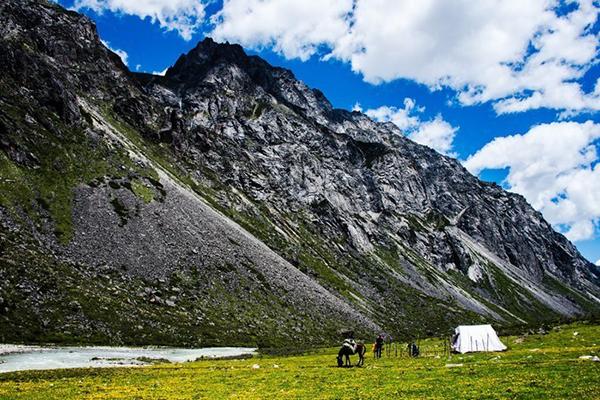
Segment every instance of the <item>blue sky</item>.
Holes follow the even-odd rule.
[[[96,22],[100,36],[113,50],[125,55],[129,69],[150,72],[161,72],[205,36],[241,43],[249,53],[260,55],[272,64],[291,69],[300,80],[323,91],[335,107],[350,109],[357,106],[373,118],[395,122],[413,139],[464,161],[467,168],[485,180],[494,181],[525,196],[559,230],[566,234],[590,261],[600,260],[600,169],[598,165],[600,149],[600,86],[598,2],[592,0],[568,1],[531,0],[527,2],[487,0],[475,3],[464,0],[444,1],[399,2],[390,0],[307,0],[299,3],[289,0],[236,0],[203,2],[196,0],[136,0],[58,0],[63,6],[77,8]]]

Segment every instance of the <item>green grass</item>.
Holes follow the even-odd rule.
[[[47,112],[42,108],[29,111],[37,122],[34,126],[27,125],[26,118],[28,107],[23,98],[11,98],[15,105],[0,98],[0,124],[8,128],[6,140],[25,154],[29,154],[37,160],[29,166],[12,161],[4,151],[0,151],[0,206],[10,210],[13,217],[22,221],[23,211],[41,230],[45,217],[50,215],[55,235],[63,244],[67,244],[73,236],[72,209],[74,190],[77,186],[95,181],[104,177],[125,178],[129,176],[154,177],[155,171],[135,164],[122,148],[114,148],[103,142],[97,142],[90,137],[82,126],[65,124],[57,115]],[[0,90],[9,89],[0,85]]]
[[[153,201],[155,195],[153,189],[138,180],[132,180],[131,185],[133,193],[145,203],[147,204]]]
[[[582,323],[556,327],[547,335],[514,336],[501,338],[510,347],[506,352],[419,358],[393,357],[375,360],[368,353],[364,368],[335,368],[335,349],[317,350],[307,354],[295,356],[261,356],[246,360],[201,361],[183,364],[163,364],[141,368],[83,369],[20,372],[0,375],[0,398],[13,399],[123,399],[127,398],[154,399],[219,399],[236,398],[247,399],[274,398],[386,399],[390,398],[423,399],[598,399],[600,391],[600,364],[578,358],[583,355],[600,354],[600,326]],[[438,339],[429,339],[421,342],[421,348],[425,350],[441,347]],[[449,368],[448,364],[461,365]]]

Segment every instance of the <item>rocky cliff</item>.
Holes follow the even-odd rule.
[[[307,87],[288,70],[274,67],[257,57],[246,55],[241,46],[202,41],[188,55],[182,55],[163,77],[132,73],[100,42],[91,20],[46,1],[10,0],[0,4],[0,227],[0,340],[47,340],[123,343],[236,344],[281,345],[288,342],[329,343],[341,329],[352,328],[365,335],[382,330],[402,336],[443,333],[456,322],[492,321],[506,325],[596,313],[600,308],[600,272],[521,197],[471,176],[458,162],[408,140],[394,125],[377,123],[359,113],[334,109],[321,92]]]

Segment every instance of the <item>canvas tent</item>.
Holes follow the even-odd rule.
[[[491,325],[461,325],[456,328],[455,331],[452,342],[452,350],[459,353],[495,351],[502,351],[506,350],[506,346],[501,342]]]

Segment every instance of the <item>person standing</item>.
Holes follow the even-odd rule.
[[[381,358],[381,354],[383,349],[384,340],[384,336],[381,334],[376,338],[375,347],[375,352],[376,358]]]

